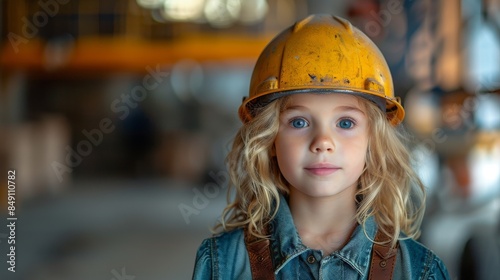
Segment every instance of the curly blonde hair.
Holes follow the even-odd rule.
[[[374,103],[357,96],[365,110],[369,121],[369,137],[365,168],[359,179],[358,189],[356,197],[358,206],[356,216],[357,222],[363,226],[370,216],[374,216],[380,230],[391,239],[391,245],[395,246],[397,240],[402,238],[399,233],[403,232],[407,238],[418,238],[425,207],[425,188],[411,166],[411,155],[405,145],[406,138],[403,130],[392,126],[387,120],[386,115]],[[232,148],[226,159],[232,184],[228,193],[228,201],[231,196],[231,191],[235,192],[234,200],[224,209],[220,223],[214,229],[222,228],[226,231],[242,227],[247,229],[250,234],[264,239],[264,227],[275,215],[279,205],[279,193],[287,195],[289,191],[287,182],[280,172],[276,159],[273,155],[274,142],[279,129],[279,115],[286,108],[288,97],[282,97],[263,107],[254,109],[255,117],[243,125],[235,136]]]

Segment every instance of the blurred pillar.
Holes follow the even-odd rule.
[[[462,74],[464,67],[462,66],[461,45],[462,22],[461,17],[461,8],[460,1],[452,0],[442,0],[441,3],[442,7],[439,11],[438,20],[438,24],[436,32],[437,39],[435,81],[438,86],[445,90],[452,90],[462,86]]]

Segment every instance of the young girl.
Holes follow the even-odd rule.
[[[398,99],[394,97],[392,78],[384,58],[370,39],[344,19],[327,15],[312,15],[287,29],[272,40],[259,57],[252,76],[249,98],[245,99],[239,110],[240,117],[244,124],[236,136],[227,160],[235,194],[234,201],[225,208],[220,226],[224,232],[202,242],[197,255],[193,279],[449,279],[448,272],[440,259],[428,249],[413,239],[418,237],[425,204],[424,187],[412,169],[409,154],[396,127],[404,119],[404,111]]]

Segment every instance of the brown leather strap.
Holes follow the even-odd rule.
[[[252,276],[252,280],[271,280],[275,279],[274,271],[271,257],[270,244],[268,239],[259,239],[249,234],[247,230],[244,230],[244,238],[249,257]],[[391,249],[389,243],[383,245],[374,243],[372,250],[372,255],[369,273],[369,280],[388,280],[392,279],[396,261],[398,243],[395,248]],[[378,230],[374,240],[377,242],[386,242],[390,239]],[[265,233],[267,236],[267,227]]]
[[[245,242],[249,257],[252,275],[252,280],[271,280],[275,279],[273,266],[271,257],[270,244],[269,239],[260,239],[248,233],[248,232],[245,228],[244,232],[245,238]],[[267,235],[267,229],[266,227],[264,234]]]
[[[369,274],[369,280],[388,280],[392,279],[394,269],[396,261],[398,243],[394,249],[390,249],[390,243],[388,243],[389,238],[380,231],[377,231],[375,238],[375,242],[387,242],[384,244],[380,244],[374,243],[372,251],[372,255]]]

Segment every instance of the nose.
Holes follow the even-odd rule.
[[[323,132],[319,132],[314,138],[311,144],[310,148],[311,152],[316,153],[327,152],[332,153],[335,149],[335,143],[334,143],[332,135],[328,133]]]

